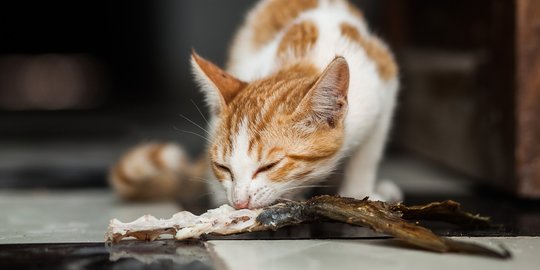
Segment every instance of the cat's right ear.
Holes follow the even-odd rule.
[[[233,100],[240,91],[245,88],[247,84],[224,71],[216,65],[200,56],[193,50],[191,60],[193,73],[202,90],[205,95],[206,100],[213,113],[218,113]]]
[[[325,126],[332,128],[343,122],[347,111],[348,103],[349,73],[348,63],[344,57],[338,56],[328,65],[314,85],[304,97],[293,115],[296,122],[303,128],[309,128]]]

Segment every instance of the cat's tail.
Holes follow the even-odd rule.
[[[206,162],[203,158],[193,163],[182,147],[174,143],[159,143],[155,142],[138,145],[127,152],[111,167],[109,174],[109,182],[117,194],[122,198],[128,200],[166,200],[177,199],[188,196],[187,194],[199,194],[204,193],[205,186],[203,181],[194,181],[203,177]]]

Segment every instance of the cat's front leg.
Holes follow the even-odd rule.
[[[392,106],[387,106],[387,108],[383,113],[371,132],[368,135],[363,144],[354,150],[345,167],[345,177],[339,192],[341,196],[351,197],[360,199],[366,196],[373,200],[377,200],[397,202],[403,199],[403,195],[399,187],[395,185],[392,181],[386,180],[376,183],[378,167],[380,162],[390,124],[392,110]]]
[[[345,178],[339,192],[341,196],[361,199],[367,196],[372,200],[377,200],[395,202],[401,201],[404,198],[401,190],[392,180],[384,180],[376,181],[378,161],[374,159],[374,153],[369,151],[370,149],[361,148],[356,151],[348,162],[345,171]],[[369,150],[364,153],[363,150]]]
[[[352,155],[347,162],[344,174],[344,179],[339,191],[339,195],[346,197],[358,198],[359,199],[369,196],[373,200],[386,200],[384,198],[375,192],[376,173],[378,162],[375,153],[373,153],[373,149],[369,149],[368,145],[363,145],[354,151]]]

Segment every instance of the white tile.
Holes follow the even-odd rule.
[[[16,191],[2,190],[0,194],[0,244],[19,243],[56,243],[79,242],[99,242],[104,241],[104,236],[110,219],[117,218],[123,221],[131,221],[145,214],[151,214],[159,217],[168,218],[180,209],[173,203],[150,203],[140,204],[122,202],[109,190],[57,191]]]
[[[324,270],[345,269],[378,269],[409,269],[420,270],[425,269],[434,270],[487,269],[491,270],[506,269],[537,269],[540,262],[540,237],[517,237],[515,238],[458,238],[467,241],[475,241],[495,247],[502,242],[513,254],[515,258],[505,261],[496,259],[465,255],[453,254],[440,254],[397,246],[395,240],[282,240],[269,241],[249,240],[240,241],[220,240],[210,241],[209,245],[228,269],[255,269],[259,270],[318,269]]]

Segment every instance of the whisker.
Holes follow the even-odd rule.
[[[216,194],[216,192],[207,192],[209,193],[204,193],[196,197],[195,199],[197,199],[197,200],[202,198],[208,196]]]
[[[193,176],[189,177],[195,180],[197,180],[204,181],[206,183],[212,183],[217,180],[215,180],[203,178],[201,177],[200,177]]]
[[[210,181],[206,179],[191,177],[186,178],[187,181],[197,182],[206,183],[210,183]]]
[[[199,137],[204,139],[205,140],[209,143],[211,144],[212,142],[206,137],[195,132],[183,130],[176,127],[173,127],[175,130],[183,132],[190,134],[195,135]]]
[[[204,120],[208,126],[210,125],[209,122],[200,109],[197,105],[193,100],[194,99],[190,99],[191,103],[193,104]]]
[[[338,175],[342,175],[346,174],[342,171],[333,171],[329,172],[326,174],[328,176]]]
[[[191,176],[191,178],[199,179],[201,180],[210,181],[208,182],[212,181],[212,180],[200,177],[196,176]]]
[[[259,198],[264,198],[265,195],[266,197],[269,192],[270,194],[270,190],[267,188],[263,189],[262,190],[262,191],[257,194]]]
[[[294,200],[290,200],[292,199],[285,197],[281,196],[279,197],[275,200],[286,201],[292,201]]]
[[[208,136],[209,135],[211,134],[204,128],[188,118],[182,114],[180,114],[180,118],[181,117],[188,121],[205,132]]]
[[[335,185],[307,185],[303,186],[299,186],[288,188],[281,191],[284,192],[291,190],[304,188],[308,188],[325,187],[335,187]]]

